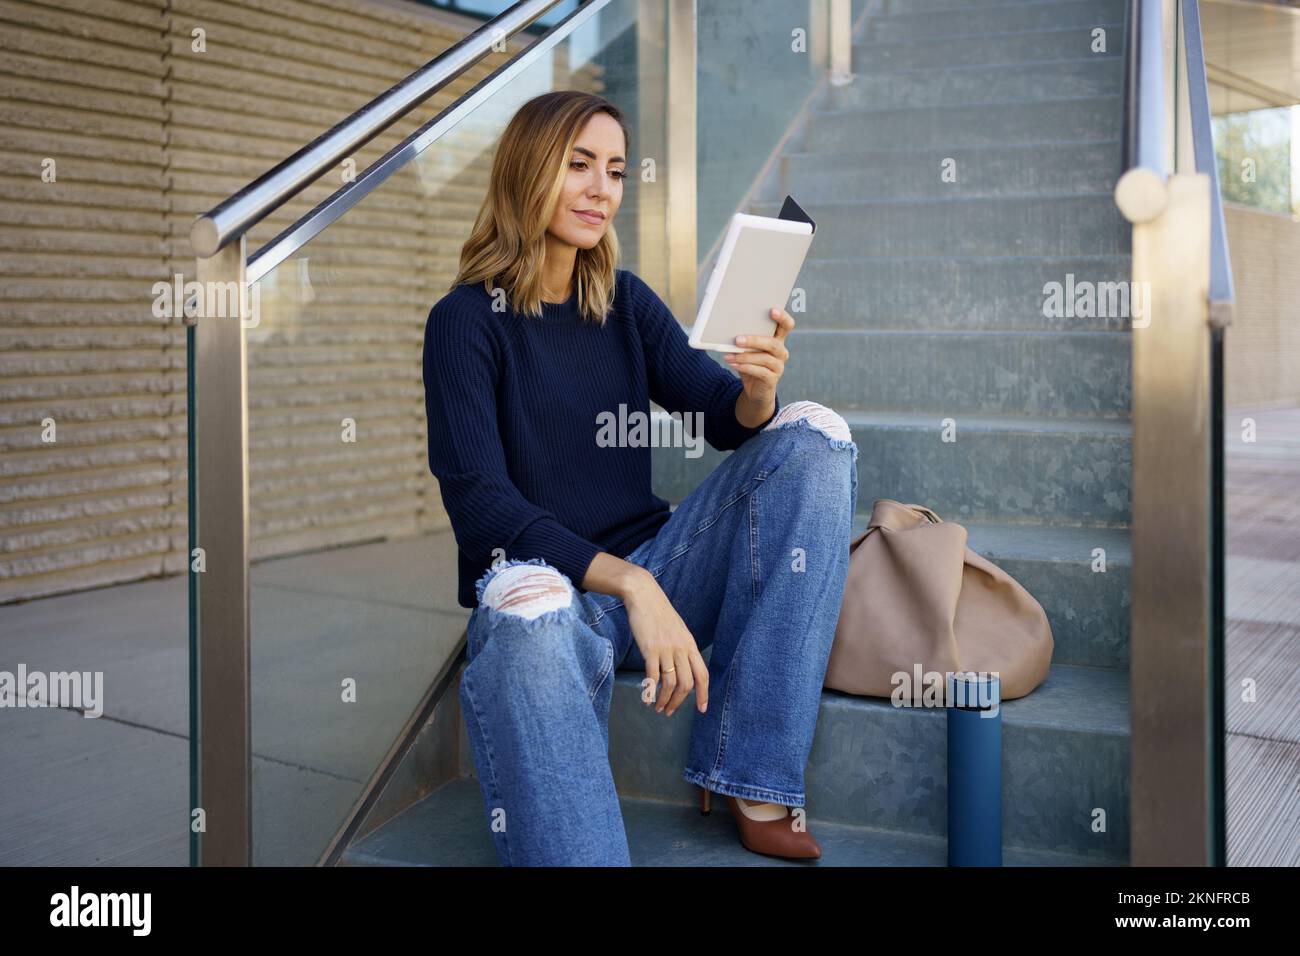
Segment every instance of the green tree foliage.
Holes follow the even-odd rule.
[[[1283,108],[1236,113],[1213,118],[1213,126],[1222,200],[1285,214],[1293,213],[1291,189],[1291,146],[1289,109]]]

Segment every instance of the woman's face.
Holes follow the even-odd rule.
[[[570,245],[586,249],[594,247],[602,238],[613,219],[622,199],[626,162],[623,129],[609,113],[599,112],[590,118],[580,133],[568,158],[568,169],[557,204],[547,231],[550,235]]]

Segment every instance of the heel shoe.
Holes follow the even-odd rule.
[[[772,820],[756,820],[746,814],[745,809],[737,798],[724,794],[738,829],[742,845],[751,852],[788,859],[816,859],[821,857],[821,848],[810,832],[794,830],[793,823],[794,817],[788,810],[785,817]],[[712,792],[706,788],[696,785],[700,792],[700,812],[706,815],[710,813]]]

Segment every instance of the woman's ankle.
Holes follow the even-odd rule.
[[[784,819],[788,814],[788,808],[780,804],[750,801],[735,797],[742,812],[748,818],[760,822]]]

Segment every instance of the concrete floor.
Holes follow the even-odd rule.
[[[254,859],[258,864],[309,865],[315,862],[463,631],[469,613],[455,602],[455,540],[447,533],[261,562],[251,572]],[[103,671],[103,715],[92,719],[64,709],[16,708],[0,715],[0,865],[188,865],[189,763],[188,589],[184,576],[117,586],[0,608],[0,669]],[[356,681],[356,703],[343,701],[342,681]]]
[[[462,630],[469,613],[455,603],[455,541],[444,533],[411,540],[373,544],[263,562],[252,572],[254,808],[254,859],[258,864],[309,865],[315,861]],[[0,714],[0,865],[187,865],[189,784],[187,595],[184,577],[111,587],[0,608],[0,669],[103,671],[104,716],[91,720],[69,710],[18,707]],[[1300,410],[1231,409],[1228,414],[1228,682],[1229,862],[1234,865],[1300,865],[1300,707],[1295,689],[1300,673]],[[1237,425],[1246,415],[1256,419],[1257,442],[1242,443]],[[343,703],[340,687],[345,678],[356,678],[357,702]],[[1255,703],[1242,700],[1242,681],[1250,677],[1258,689]]]

